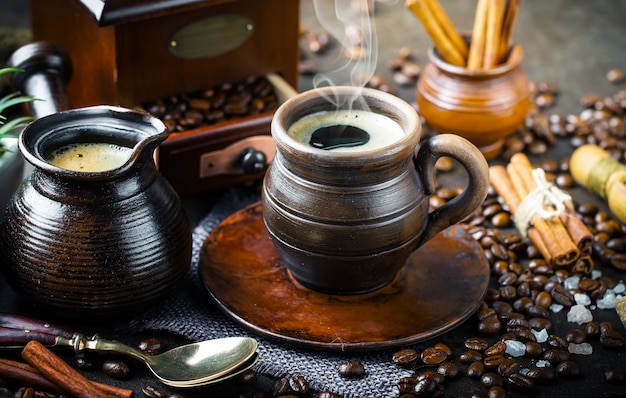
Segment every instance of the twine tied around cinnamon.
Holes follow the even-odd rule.
[[[545,220],[555,217],[559,217],[567,213],[567,209],[573,209],[573,202],[571,196],[546,179],[545,172],[541,169],[537,168],[532,170],[533,179],[536,184],[536,188],[529,193],[522,201],[516,211],[514,217],[515,224],[520,233],[523,237],[527,236],[528,229],[532,224],[533,217],[537,216]]]

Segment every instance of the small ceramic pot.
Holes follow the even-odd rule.
[[[22,132],[19,143],[20,151],[35,169],[14,195],[7,207],[0,233],[0,261],[7,281],[24,301],[61,316],[101,320],[131,314],[161,298],[181,280],[189,267],[191,255],[191,231],[177,194],[158,172],[153,159],[154,150],[168,135],[165,125],[157,119],[147,114],[116,107],[96,106],[57,113],[35,120]],[[121,166],[103,171],[74,171],[49,164],[49,154],[71,143],[113,143],[133,150]]]
[[[429,61],[423,71],[417,84],[416,97],[419,111],[428,125],[438,132],[457,134],[466,138],[477,146],[487,159],[495,158],[501,151],[506,137],[514,133],[521,125],[531,105],[528,77],[522,67],[523,52],[521,46],[513,45],[506,63],[492,69],[484,70],[471,70],[443,62],[434,47],[430,48],[428,53]]]
[[[356,294],[373,291],[390,283],[413,251],[447,227],[463,219],[479,206],[486,196],[489,184],[486,160],[474,145],[459,136],[447,134],[438,135],[420,143],[421,124],[414,108],[396,96],[376,90],[351,87],[328,87],[299,94],[282,104],[274,115],[271,131],[278,150],[264,180],[262,194],[263,217],[269,233],[286,267],[297,281],[309,288],[330,294]],[[386,116],[399,125],[402,132],[398,141],[372,149],[340,152],[317,148],[290,135],[289,129],[297,120],[315,113],[334,110],[335,106],[327,98],[336,98],[337,103],[344,104],[356,96],[360,99],[352,104],[352,108]],[[450,156],[458,160],[467,171],[469,184],[461,195],[435,211],[429,212],[429,196],[435,192],[435,162],[442,156]],[[381,127],[374,122],[368,129],[371,136]],[[414,156],[419,142],[419,154]]]

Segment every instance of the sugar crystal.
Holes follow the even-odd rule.
[[[611,309],[615,308],[615,303],[617,299],[617,297],[613,291],[609,289],[608,288],[606,293],[602,298],[597,300],[596,303],[598,308],[601,309]]]
[[[557,313],[561,311],[564,307],[563,305],[555,303],[554,303],[549,306],[551,307],[549,307],[552,312]]]
[[[585,343],[576,344],[574,343],[569,343],[568,348],[569,353],[574,354],[587,355],[591,355],[593,352],[593,348],[590,344],[585,342]]]
[[[546,342],[549,336],[546,329],[545,328],[540,331],[537,331],[533,329],[531,329],[531,331],[535,337],[537,343],[541,343]]]
[[[579,276],[573,276],[566,278],[563,283],[564,287],[569,290],[578,289],[580,278]]]
[[[582,305],[587,306],[591,304],[591,300],[589,296],[587,294],[577,293],[574,296],[574,298],[576,303]]]
[[[593,320],[593,317],[590,310],[583,305],[577,304],[571,307],[567,315],[567,321],[573,323],[582,324],[590,322]]]
[[[524,343],[516,340],[505,340],[506,348],[505,353],[510,355],[513,357],[520,357],[524,355],[525,353],[526,347]]]

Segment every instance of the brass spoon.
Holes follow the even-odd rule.
[[[103,339],[97,336],[89,337],[66,328],[19,316],[0,314],[0,348],[22,348],[29,340],[36,340],[49,347],[66,347],[73,348],[75,352],[87,351],[110,352],[129,356],[144,362],[153,374],[164,384],[180,388],[191,388],[219,382],[250,368],[257,360],[256,350],[258,345],[255,339],[247,337],[228,337],[184,345],[157,355],[147,355],[118,341]]]

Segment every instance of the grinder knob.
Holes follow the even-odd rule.
[[[241,161],[241,167],[246,174],[254,175],[263,172],[267,167],[267,158],[264,153],[253,148],[250,147],[243,150],[240,157]]]

